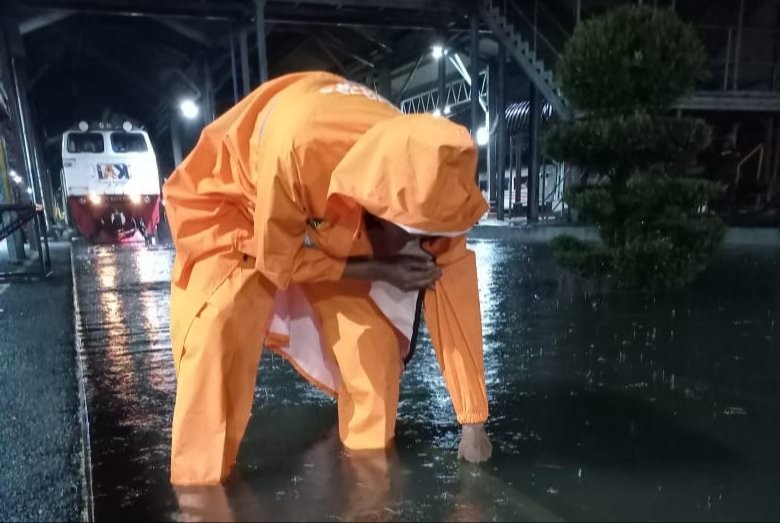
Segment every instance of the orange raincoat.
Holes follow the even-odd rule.
[[[383,283],[340,281],[348,257],[372,255],[362,221],[364,210],[418,234],[442,236],[426,245],[444,271],[434,290],[425,292],[424,313],[459,423],[483,423],[488,415],[483,366],[481,325],[474,254],[465,248],[465,234],[486,210],[486,204],[475,184],[476,152],[468,131],[446,120],[425,116],[405,116],[371,90],[328,73],[303,73],[280,78],[265,84],[205,129],[199,142],[166,183],[163,193],[176,250],[171,299],[171,336],[178,382],[172,434],[171,482],[178,485],[218,483],[226,478],[234,464],[249,419],[262,344],[286,357],[303,376],[322,389],[338,397],[340,436],[347,448],[385,448],[393,437],[403,356],[408,352],[415,297]]]

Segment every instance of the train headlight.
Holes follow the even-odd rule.
[[[94,205],[100,205],[102,202],[102,196],[96,193],[90,193],[88,197],[89,201]]]
[[[129,198],[130,202],[134,205],[136,205],[140,204],[142,200],[142,196],[138,194],[134,193],[130,194],[129,193]]]

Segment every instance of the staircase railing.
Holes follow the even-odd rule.
[[[481,15],[486,23],[506,47],[509,54],[525,72],[533,83],[561,117],[567,118],[571,115],[561,96],[560,92],[554,82],[552,69],[531,47],[533,42],[529,43],[529,38],[539,39],[538,25],[533,19],[529,25],[530,18],[513,2],[502,0],[483,0],[479,3]],[[557,60],[558,52],[548,39],[544,36],[545,49],[549,45],[552,58],[548,58],[548,62],[553,63]],[[514,16],[508,16],[510,9]],[[540,10],[534,9],[537,15]]]
[[[758,156],[758,162],[756,168],[756,174],[755,181],[757,182],[760,180],[764,156],[764,144],[759,144],[752,150],[737,164],[735,184],[738,185],[742,177],[742,167],[755,156]]]
[[[546,60],[549,67],[553,68],[561,54],[566,41],[570,38],[571,34],[540,0],[532,0],[530,6],[522,7],[517,0],[504,0],[503,14],[519,28],[523,29],[527,35],[534,35],[530,42],[532,51]],[[540,47],[539,43],[544,44]]]

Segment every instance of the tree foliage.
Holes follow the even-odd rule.
[[[709,202],[716,196],[720,188],[711,182],[686,176],[687,167],[710,141],[710,128],[702,120],[670,114],[670,109],[679,98],[691,92],[704,75],[706,54],[695,32],[671,11],[639,6],[624,6],[579,25],[559,62],[559,76],[564,97],[578,110],[578,119],[557,123],[546,136],[545,148],[552,157],[579,166],[587,183],[567,191],[567,202],[598,226],[603,245],[589,245],[570,237],[559,238],[553,245],[559,262],[589,277],[611,276],[623,285],[648,289],[679,287],[692,281],[708,266],[722,242],[724,225],[707,211]]]

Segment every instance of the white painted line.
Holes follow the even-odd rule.
[[[78,296],[78,289],[75,271],[74,252],[74,247],[72,243],[69,251],[71,268],[74,320],[75,357],[76,357],[80,409],[79,418],[82,437],[82,483],[81,488],[84,501],[84,513],[82,519],[90,523],[95,522],[94,509],[93,472],[88,407],[86,397],[84,364],[81,356],[83,341],[79,328],[81,324],[81,315]]]

